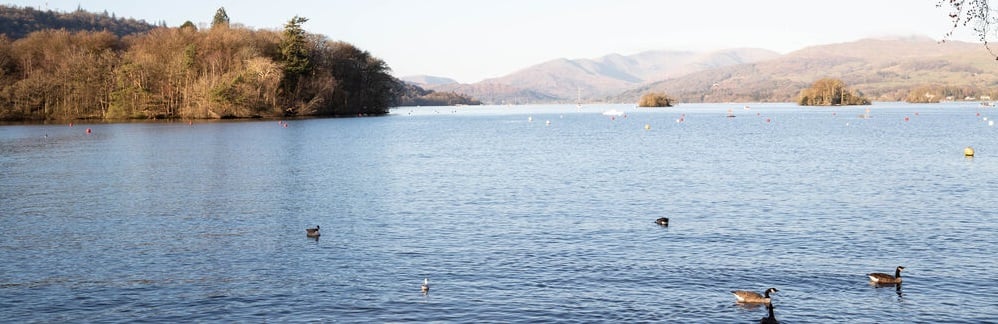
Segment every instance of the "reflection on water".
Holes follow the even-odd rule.
[[[881,289],[881,288],[885,289],[894,288],[899,302],[903,300],[902,283],[898,283],[894,284],[890,283],[883,283],[869,282],[870,285],[877,289]]]

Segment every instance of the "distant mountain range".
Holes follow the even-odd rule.
[[[402,77],[407,81],[415,83],[425,88],[441,91],[451,91],[468,95],[487,103],[537,103],[575,101],[580,97],[585,102],[598,101],[651,82],[714,68],[754,62],[779,57],[777,52],[759,49],[732,49],[705,53],[681,51],[652,51],[626,56],[618,54],[611,54],[595,59],[556,59],[526,68],[505,76],[470,84],[460,84],[456,82],[439,82],[448,78],[424,76]]]
[[[927,37],[898,37],[894,38],[866,39],[847,43],[813,46],[783,55],[763,49],[733,49],[703,53],[674,51],[651,51],[628,56],[612,54],[595,59],[557,59],[529,67],[501,77],[470,84],[460,84],[450,79],[436,77],[402,78],[426,88],[441,91],[451,91],[473,97],[486,103],[574,103],[580,95],[583,102],[635,102],[642,94],[652,91],[663,91],[682,102],[781,102],[794,101],[799,92],[818,79],[826,77],[840,78],[849,86],[864,93],[872,99],[886,101],[901,100],[914,87],[929,85],[960,89],[960,93],[990,94],[991,89],[998,87],[998,64],[980,44],[960,42],[940,43]]]

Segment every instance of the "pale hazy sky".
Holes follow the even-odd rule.
[[[266,0],[135,1],[107,0],[30,0],[5,2],[9,4],[70,12],[79,7],[92,12],[107,11],[121,17],[130,17],[154,23],[161,21],[174,28],[186,21],[208,24],[219,7],[224,7],[232,22],[259,29],[280,29],[292,16],[299,15],[311,19],[304,26],[308,31],[352,43],[386,61],[397,76],[421,74],[449,77],[467,83],[504,75],[535,64],[558,58],[594,58],[612,53],[631,54],[649,50],[683,50],[700,51],[740,47],[758,47],[785,53],[812,45],[846,42],[871,37],[922,35],[939,40],[951,27],[946,8],[936,8],[937,0],[845,0],[823,1],[799,0],[683,0],[330,0],[326,1]],[[976,40],[964,34],[955,38],[970,41]]]

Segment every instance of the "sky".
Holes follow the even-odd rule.
[[[735,0],[685,1],[663,0],[285,0],[213,0],[133,1],[111,0],[29,0],[4,3],[67,12],[81,8],[88,11],[113,13],[118,17],[129,17],[176,27],[187,21],[208,26],[218,8],[224,7],[232,22],[256,29],[281,29],[286,22],[296,15],[310,19],[303,27],[310,32],[325,35],[331,39],[349,42],[386,61],[396,76],[425,75],[448,77],[463,83],[470,83],[501,76],[553,59],[597,58],[612,53],[627,55],[653,50],[706,51],[745,47],[761,48],[786,53],[809,46],[855,41],[864,38],[920,35],[939,40],[953,27],[946,8],[936,8],[937,0]],[[972,41],[977,39],[962,30],[950,39]]]

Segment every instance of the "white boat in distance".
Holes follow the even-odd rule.
[[[609,116],[613,116],[617,117],[618,116],[622,116],[626,114],[622,111],[616,110],[617,109],[612,109],[610,110],[609,110],[602,112],[602,115]]]

